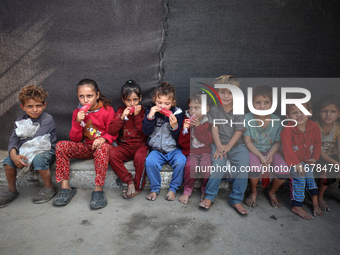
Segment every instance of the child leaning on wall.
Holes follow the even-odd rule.
[[[181,109],[175,106],[176,102],[175,87],[167,82],[162,82],[156,89],[152,98],[155,105],[149,110],[147,110],[143,121],[143,133],[149,136],[148,145],[151,149],[151,151],[146,159],[145,164],[147,175],[150,181],[151,193],[145,198],[154,202],[161,189],[161,176],[160,172],[164,164],[169,163],[173,169],[172,177],[169,187],[169,191],[166,196],[167,200],[171,201],[175,200],[176,193],[183,181],[183,174],[186,158],[183,154],[177,143],[177,140],[183,124],[184,115]]]
[[[228,120],[227,124],[223,124],[212,126],[212,134],[214,143],[212,146],[212,165],[216,168],[214,172],[211,173],[205,190],[205,199],[198,205],[203,208],[208,209],[214,201],[219,189],[220,183],[223,177],[224,173],[223,169],[226,167],[228,158],[232,167],[235,171],[230,172],[233,183],[232,190],[230,194],[230,205],[239,213],[243,215],[247,214],[247,212],[243,206],[242,203],[247,185],[248,177],[248,173],[241,169],[249,165],[249,152],[243,142],[242,135],[246,129],[244,125],[244,115],[233,115],[233,96],[230,90],[226,88],[219,88],[218,93],[221,99],[222,105],[219,104],[211,108],[209,115],[209,122],[214,124],[214,120],[219,119]],[[239,87],[240,85],[238,79],[229,75],[224,75],[217,78],[214,84],[226,84],[226,85]]]
[[[44,187],[39,192],[33,199],[33,203],[43,203],[52,199],[56,192],[51,181],[50,164],[54,162],[55,158],[56,132],[56,126],[52,116],[45,112],[44,111],[47,104],[45,100],[48,94],[43,88],[35,85],[29,85],[22,88],[19,95],[20,105],[21,108],[26,114],[17,119],[17,121],[25,120],[30,118],[34,124],[38,124],[41,126],[32,137],[19,137],[14,129],[10,138],[8,146],[9,156],[5,158],[3,163],[8,184],[8,191],[0,194],[0,207],[5,207],[10,203],[18,196],[18,192],[16,188],[16,170],[28,166],[24,161],[28,159],[19,153],[20,148],[27,142],[37,137],[48,134],[50,135],[51,149],[50,151],[37,154],[32,161],[33,169],[38,171],[44,183]],[[15,124],[15,130],[17,127]]]
[[[304,219],[309,220],[314,218],[302,208],[306,190],[312,198],[313,214],[315,216],[323,215],[323,214],[318,204],[318,189],[314,180],[313,169],[308,165],[316,163],[320,156],[321,150],[321,135],[320,130],[317,124],[309,119],[309,115],[305,115],[296,105],[291,104],[287,104],[286,109],[286,118],[292,120],[285,127],[281,133],[282,150],[285,160],[290,168],[290,183],[292,206],[291,211]],[[302,105],[312,114],[312,106],[310,101]]]
[[[249,179],[250,193],[246,199],[245,204],[251,207],[256,207],[257,190],[257,186],[262,170],[266,170],[267,178],[272,174],[275,176],[268,192],[270,203],[274,208],[282,206],[280,202],[277,198],[276,192],[289,176],[289,169],[280,152],[281,144],[280,134],[283,129],[279,121],[271,121],[275,119],[280,120],[280,118],[273,114],[257,115],[250,112],[245,115],[246,126],[247,130],[243,133],[244,141],[249,151],[250,166]],[[271,109],[272,105],[272,88],[268,86],[259,86],[254,89],[253,94],[253,106],[256,110],[265,111]],[[270,183],[265,182],[264,174],[262,174],[262,183],[264,189]],[[274,168],[274,171],[269,170]]]
[[[336,121],[340,118],[340,97],[337,95],[326,95],[317,102],[315,109],[315,113],[317,118],[317,123],[319,126],[321,133],[322,147],[320,159],[316,165],[319,170],[315,172],[318,174],[318,182],[319,194],[318,198],[320,209],[326,211],[330,211],[330,208],[324,200],[324,194],[328,186],[336,182],[336,178],[339,173],[340,161],[340,123]]]
[[[202,92],[196,92],[190,96],[190,97],[187,101],[189,109],[186,113],[186,118],[184,122],[182,130],[179,137],[178,142],[182,149],[183,154],[187,156],[187,161],[184,170],[184,182],[183,187],[184,189],[183,194],[179,199],[180,203],[187,204],[194,188],[194,183],[196,178],[201,178],[201,201],[203,201],[205,194],[205,189],[210,173],[208,169],[211,165],[211,147],[212,141],[211,126],[206,115],[202,115]],[[209,113],[209,104],[206,108]],[[198,172],[196,168],[200,169]]]

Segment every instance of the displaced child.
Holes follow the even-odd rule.
[[[282,150],[285,160],[290,168],[290,182],[292,205],[291,211],[304,219],[309,220],[314,218],[302,208],[306,190],[309,194],[311,196],[314,216],[324,215],[323,214],[318,204],[318,189],[315,182],[312,169],[308,164],[314,164],[319,159],[321,150],[321,137],[320,130],[317,124],[309,119],[296,105],[287,104],[286,111],[286,115],[287,119],[295,120],[287,124],[281,133]],[[306,103],[302,104],[311,114],[312,112],[311,101]]]
[[[187,204],[194,188],[194,182],[198,176],[201,180],[201,201],[203,201],[205,194],[205,187],[209,177],[210,173],[208,169],[211,165],[211,144],[213,143],[211,131],[211,126],[206,115],[202,115],[202,98],[201,100],[202,93],[196,91],[187,101],[190,110],[186,112],[186,118],[183,125],[183,128],[179,136],[178,142],[182,149],[183,154],[187,156],[187,160],[184,169],[184,189],[183,194],[179,199],[180,203]],[[209,112],[209,104],[205,107]],[[199,171],[195,168],[199,167]]]
[[[249,150],[250,166],[249,178],[250,192],[249,196],[245,199],[245,204],[251,207],[256,207],[257,186],[262,170],[267,172],[267,179],[272,171],[275,177],[268,192],[270,203],[274,208],[281,207],[281,202],[277,199],[276,192],[289,176],[289,168],[283,158],[279,151],[281,148],[281,142],[280,135],[282,128],[280,121],[271,121],[274,120],[280,120],[280,118],[273,114],[267,114],[262,116],[254,114],[250,112],[245,115],[245,118],[247,130],[243,134],[244,142]],[[271,109],[272,105],[272,88],[268,86],[261,86],[255,88],[253,92],[253,106],[256,110],[265,111]],[[265,183],[265,174],[262,174],[262,183],[264,188],[269,184]],[[274,172],[269,169],[275,170]]]
[[[169,163],[173,169],[172,178],[169,187],[169,191],[166,196],[167,200],[171,201],[175,200],[176,193],[183,181],[183,172],[186,161],[186,157],[182,153],[181,149],[178,148],[177,140],[183,124],[184,114],[180,108],[175,107],[176,104],[175,87],[167,82],[162,82],[156,89],[152,98],[155,105],[151,109],[146,112],[143,122],[143,133],[149,136],[148,144],[151,149],[151,151],[146,159],[145,164],[147,175],[150,181],[151,192],[146,198],[149,200],[154,201],[159,193],[161,188],[161,176],[160,172],[164,163]]]
[[[18,121],[25,120],[30,118],[34,124],[38,124],[41,126],[32,137],[24,138],[17,135],[14,129],[10,138],[8,146],[9,156],[5,158],[3,163],[8,184],[8,191],[0,194],[0,208],[6,206],[14,200],[18,196],[18,192],[16,188],[16,170],[28,166],[25,162],[28,158],[19,154],[20,147],[34,138],[48,134],[50,135],[51,149],[50,151],[37,154],[32,161],[33,169],[38,171],[44,183],[44,186],[37,195],[33,197],[33,202],[37,204],[46,202],[53,198],[56,192],[51,181],[50,164],[54,162],[55,158],[56,132],[56,126],[52,116],[45,112],[44,111],[47,104],[45,100],[48,94],[43,88],[35,85],[29,85],[22,88],[19,95],[20,105],[21,108],[26,114],[16,120]],[[17,127],[15,124],[15,130]]]
[[[334,183],[336,180],[337,173],[339,172],[340,162],[340,123],[336,121],[340,118],[340,99],[338,95],[326,95],[317,102],[316,109],[317,123],[321,131],[322,148],[321,153],[320,159],[316,165],[319,170],[322,169],[322,173],[319,177],[318,183],[319,193],[318,199],[321,210],[326,211],[330,211],[330,207],[326,203],[324,200],[324,194],[328,186]],[[321,171],[317,171],[318,174]]]
[[[79,108],[75,109],[72,116],[72,126],[70,132],[70,137],[71,141],[61,141],[56,144],[56,181],[61,183],[61,189],[53,200],[53,205],[58,206],[63,206],[68,204],[76,193],[76,188],[69,185],[70,159],[90,159],[94,158],[94,166],[96,174],[95,181],[95,188],[92,193],[92,197],[90,205],[90,209],[99,209],[107,206],[107,201],[104,196],[103,186],[104,184],[109,161],[109,150],[114,146],[110,145],[116,140],[117,136],[113,136],[108,133],[109,124],[113,121],[114,113],[113,107],[109,106],[109,102],[101,93],[96,82],[90,79],[82,79],[77,86],[77,93],[79,101],[82,106],[88,106],[90,109]]]
[[[212,134],[214,143],[212,147],[212,165],[216,168],[214,172],[211,172],[205,191],[205,199],[198,205],[203,208],[209,209],[215,198],[219,190],[220,183],[224,174],[223,170],[227,164],[228,158],[232,166],[230,167],[236,170],[230,172],[233,181],[232,190],[230,196],[230,204],[236,211],[242,215],[248,214],[247,213],[242,204],[242,203],[247,185],[248,177],[248,173],[240,168],[243,168],[249,165],[249,152],[243,142],[242,135],[246,129],[244,125],[244,115],[233,115],[233,96],[230,90],[226,88],[219,88],[218,93],[223,104],[212,107],[209,113],[209,122],[213,124],[216,119],[228,120],[228,124],[212,125]],[[232,76],[224,75],[217,78],[214,84],[225,84],[239,87],[239,81]]]
[[[110,151],[110,164],[115,173],[116,173],[123,183],[127,183],[128,187],[127,191],[123,191],[124,198],[130,198],[139,194],[142,190],[145,184],[145,178],[146,174],[144,165],[146,157],[148,153],[148,147],[146,143],[147,138],[142,131],[142,127],[143,119],[145,115],[145,111],[142,105],[139,104],[142,99],[142,93],[139,85],[132,80],[128,80],[121,88],[121,99],[125,105],[119,108],[116,113],[113,121],[109,127],[109,134],[114,135],[118,135],[118,147],[113,147]],[[131,160],[134,160],[135,173],[135,177],[133,178],[132,174],[128,171],[124,165],[124,163]]]

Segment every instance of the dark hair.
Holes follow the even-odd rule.
[[[272,102],[272,88],[268,86],[258,86],[260,87],[256,87],[253,91],[253,100],[258,96],[269,97],[271,100]]]
[[[129,80],[122,86],[121,91],[121,97],[124,101],[125,100],[129,97],[130,97],[132,93],[136,93],[136,94],[140,99],[140,97],[142,94],[142,92],[140,86],[133,80]]]
[[[304,105],[307,109],[308,111],[312,110],[312,105],[311,101],[307,101],[309,102],[303,103],[301,104]],[[294,104],[287,104],[286,107],[286,114],[288,114],[290,109],[293,105],[296,105]],[[298,95],[300,96],[289,96],[288,99],[300,99],[305,97]]]
[[[83,86],[87,85],[88,86],[92,86],[92,87],[96,94],[99,92],[99,99],[97,100],[101,100],[103,103],[104,107],[109,106],[110,102],[100,91],[100,90],[97,84],[94,80],[86,78],[80,81],[79,82],[77,86],[77,92],[79,86]]]
[[[202,104],[201,96],[204,94],[208,95],[202,91],[197,91],[195,92],[191,95],[190,96],[187,100],[187,103],[189,106],[190,102],[194,102],[198,104]],[[212,105],[212,102],[210,97],[207,97],[207,105],[210,106]]]
[[[156,101],[156,97],[163,96],[168,96],[176,102],[175,100],[176,96],[175,91],[175,87],[169,83],[167,82],[163,82],[158,86],[153,94],[152,98],[154,102]]]
[[[315,112],[314,112],[317,118],[319,118],[320,111],[323,110],[321,109],[332,104],[334,104],[339,112],[340,112],[340,99],[339,95],[332,94],[328,94],[324,96],[317,101],[314,108],[315,108]]]
[[[32,84],[33,85],[28,85],[22,88],[21,87],[21,91],[18,97],[19,97],[19,99],[23,105],[29,100],[32,99],[36,101],[41,103],[45,103],[46,97],[48,96],[48,92],[46,92],[43,88]]]

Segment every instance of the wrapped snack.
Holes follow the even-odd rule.
[[[167,118],[168,117],[172,114],[173,114],[171,111],[164,108],[161,108],[160,113],[164,114]]]
[[[195,115],[197,114],[192,114],[194,115],[190,116],[189,121],[191,124],[192,119],[197,116]],[[188,133],[188,129],[186,128],[184,128],[182,132],[183,134],[184,135]]]
[[[132,106],[128,108],[130,108],[130,113],[128,114],[132,115],[135,111],[135,108],[136,107]],[[125,116],[124,120],[127,120],[125,121],[129,120],[127,116]]]
[[[23,167],[19,173],[18,172],[18,177],[23,175],[28,172],[31,164],[35,156],[40,153],[47,152],[51,149],[50,134],[46,134],[42,136],[38,136],[31,140],[25,143],[20,147],[19,154],[24,156],[28,158],[28,160],[23,159],[23,162],[27,164],[28,165],[27,167]]]
[[[15,130],[16,135],[22,139],[24,139],[32,137],[35,135],[40,127],[40,124],[38,123],[33,123],[31,119],[29,117],[28,119],[24,119],[19,121],[16,121],[15,123],[17,127]]]
[[[91,107],[91,103],[86,103],[88,104],[84,104],[79,110],[79,111],[83,111],[83,112],[87,113]],[[83,127],[85,127],[85,125],[86,125],[84,121],[81,121],[80,125]]]

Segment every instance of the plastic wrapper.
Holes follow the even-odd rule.
[[[34,137],[36,138],[26,142],[20,147],[19,154],[24,156],[28,158],[27,162],[25,162],[28,166],[21,169],[22,170],[18,173],[18,177],[22,176],[23,175],[28,172],[31,164],[33,160],[36,155],[43,152],[47,152],[51,150],[50,134],[47,134],[43,136]]]
[[[40,127],[40,124],[38,123],[33,123],[31,119],[29,118],[27,119],[25,119],[18,121],[15,122],[17,128],[15,129],[16,135],[22,139],[24,139],[32,137],[36,134]]]
[[[164,114],[167,118],[168,117],[172,114],[173,114],[171,111],[164,108],[161,108],[160,113]]]
[[[91,107],[91,103],[86,103],[88,104],[84,104],[79,110],[79,111],[83,111],[83,112],[87,113]],[[81,121],[80,125],[83,127],[85,127],[85,125],[86,125],[84,121]]]
[[[131,106],[130,109],[130,115],[132,115],[135,111],[135,107],[133,106]],[[124,120],[127,120],[125,121],[129,120],[127,116],[125,116]]]
[[[183,134],[184,135],[188,133],[188,129],[186,128],[184,128],[182,132]],[[196,114],[192,114],[194,115],[190,116],[189,121],[191,123],[193,118],[196,117]]]

